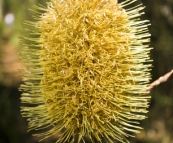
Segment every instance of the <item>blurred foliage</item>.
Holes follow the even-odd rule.
[[[28,11],[31,5],[39,3],[45,4],[46,0],[0,0],[3,4],[3,6],[0,2],[0,8],[2,11],[2,19],[0,16],[0,81],[4,80],[3,81],[7,80],[8,82],[1,83],[0,88],[0,143],[37,143],[38,141],[33,137],[31,135],[32,132],[27,133],[27,124],[26,119],[22,118],[20,114],[20,93],[17,88],[21,82],[21,78],[20,74],[15,75],[15,79],[18,78],[18,80],[14,80],[14,75],[15,70],[17,66],[21,66],[17,57],[16,51],[18,51],[22,48],[19,44],[18,36],[19,37],[22,24],[24,17],[31,18],[32,16]],[[146,14],[142,17],[145,19],[149,19],[151,22],[151,26],[149,27],[151,35],[151,47],[155,47],[154,48],[151,53],[151,56],[153,60],[152,81],[156,80],[158,78],[168,72],[173,68],[173,54],[172,50],[173,46],[173,0],[139,0],[138,4],[139,3],[143,3],[146,7],[145,12]],[[173,82],[170,78],[169,81],[160,85],[154,89],[151,93],[151,105],[149,109],[148,118],[141,122],[143,129],[140,134],[136,135],[136,138],[132,138],[131,141],[133,143],[173,143]],[[7,13],[13,13],[15,18],[13,25],[5,25],[4,18]],[[54,138],[46,140],[42,143],[49,143],[53,142]],[[13,56],[17,58],[10,58]],[[10,80],[13,80],[11,83]]]

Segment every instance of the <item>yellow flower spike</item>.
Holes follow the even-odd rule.
[[[93,143],[98,142],[103,142],[103,139],[111,143],[115,139],[123,143],[128,143],[127,137],[134,133],[138,133],[140,129],[138,121],[146,118],[144,113],[148,112],[147,111],[149,99],[147,88],[150,78],[150,63],[149,53],[151,49],[148,45],[150,35],[148,32],[148,20],[139,20],[144,7],[140,5],[126,9],[137,0],[129,0],[119,3],[115,0],[51,0],[46,7],[40,6],[35,6],[37,11],[33,21],[25,21],[24,35],[21,39],[24,46],[21,53],[21,58],[26,66],[26,73],[23,79],[24,82],[20,88],[23,92],[21,99],[23,104],[21,111],[23,117],[27,117],[29,122],[29,130],[41,130],[42,132],[35,135],[44,139],[56,134],[58,135],[57,143],[73,142],[76,135],[79,142],[82,141],[84,136],[89,137]]]

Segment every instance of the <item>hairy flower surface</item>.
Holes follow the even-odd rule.
[[[144,119],[147,111],[149,97],[146,89],[150,78],[150,63],[149,53],[151,48],[148,47],[149,37],[147,20],[140,20],[141,11],[144,7],[140,4],[135,6],[130,6],[137,0],[129,0],[119,3],[115,0],[51,0],[46,7],[40,6],[34,6],[37,10],[33,21],[26,21],[24,33],[22,40],[24,47],[21,52],[21,58],[26,66],[26,73],[23,79],[24,82],[20,88],[23,92],[21,99],[23,104],[21,111],[23,116],[28,118],[29,124],[29,130],[39,130],[43,132],[35,135],[44,139],[58,133],[58,138],[57,143],[73,142],[76,135],[79,143],[84,136],[89,137],[93,143],[103,142],[103,139],[110,143],[115,139],[125,143],[129,141],[125,138],[139,131],[138,120]]]

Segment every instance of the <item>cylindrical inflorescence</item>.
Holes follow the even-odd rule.
[[[89,137],[93,143],[102,141],[113,142],[114,139],[127,143],[126,137],[131,136],[132,133],[137,133],[140,128],[137,121],[144,119],[149,100],[147,88],[150,78],[150,62],[149,53],[151,49],[148,45],[150,35],[148,32],[148,20],[140,20],[141,11],[144,7],[140,4],[129,8],[136,0],[129,0],[119,3],[115,0],[51,0],[46,7],[40,6],[34,6],[37,10],[37,14],[34,21],[25,21],[26,28],[23,32],[27,33],[22,37],[22,43],[25,45],[21,52],[21,59],[26,65],[24,81],[20,88],[23,92],[21,99],[23,104],[21,111],[23,116],[28,118],[29,124],[29,130],[40,130],[44,129],[44,133],[35,134],[44,139],[55,134],[59,135],[57,142],[63,143],[73,141],[76,135],[79,143],[84,136]]]

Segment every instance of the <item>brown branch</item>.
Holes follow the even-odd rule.
[[[155,87],[162,83],[167,81],[173,74],[173,68],[172,70],[163,76],[162,76],[158,79],[152,83],[151,83],[147,89],[149,91],[150,91]]]

